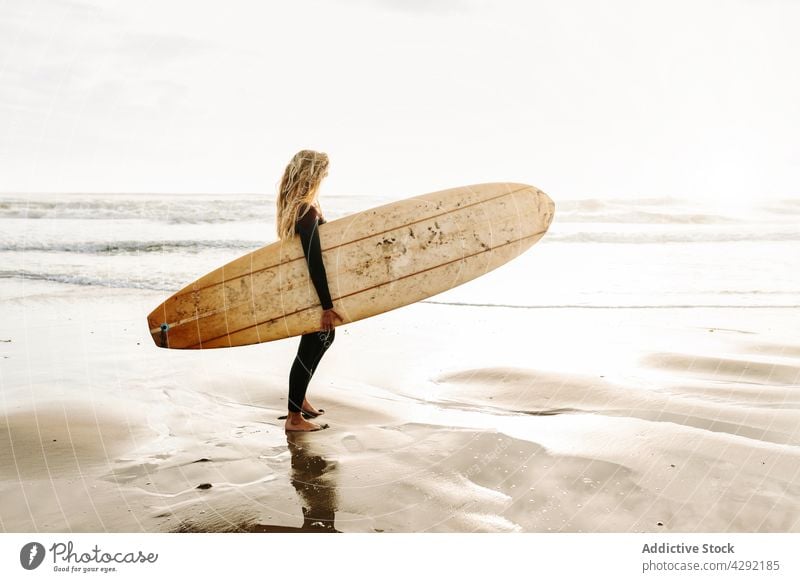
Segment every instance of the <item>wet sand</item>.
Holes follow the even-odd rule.
[[[327,411],[320,419],[332,427],[316,433],[286,435],[279,416],[285,414],[287,377],[299,338],[242,348],[189,352],[156,349],[148,335],[145,316],[164,294],[26,283],[25,298],[7,288],[0,306],[0,467],[0,530],[7,532],[316,532],[800,532],[800,345],[796,339],[798,315],[791,309],[525,309],[418,304],[337,329],[336,339],[312,380],[308,400]]]

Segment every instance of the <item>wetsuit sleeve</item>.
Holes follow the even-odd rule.
[[[331,309],[333,306],[327,282],[327,278],[322,256],[320,240],[318,232],[319,217],[313,207],[296,223],[296,231],[299,233],[310,276],[318,295],[323,309]]]

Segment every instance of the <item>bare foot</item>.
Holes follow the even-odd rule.
[[[327,425],[317,425],[319,424],[309,422],[302,417],[302,413],[298,412],[289,412],[285,424],[285,430],[288,431],[307,432],[320,430],[327,427]]]
[[[307,399],[304,399],[303,403],[301,407],[302,412],[312,417],[316,417],[324,413],[324,409],[316,409],[309,403]]]

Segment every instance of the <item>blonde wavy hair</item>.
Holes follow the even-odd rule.
[[[295,154],[287,166],[282,177],[276,201],[276,222],[277,234],[281,240],[287,240],[295,235],[295,223],[300,218],[299,214],[301,206],[305,204],[316,208],[320,216],[322,216],[317,199],[318,190],[322,179],[326,176],[329,163],[327,154],[310,150],[302,150]],[[307,208],[303,215],[308,212]]]

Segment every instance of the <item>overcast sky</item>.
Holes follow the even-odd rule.
[[[325,192],[406,196],[477,182],[516,181],[537,185],[555,198],[695,197],[718,201],[729,197],[800,197],[800,0],[553,0],[543,1],[433,0],[244,1],[152,0],[0,0],[0,191],[263,192],[272,195],[285,164],[298,148],[327,151],[332,164]]]

